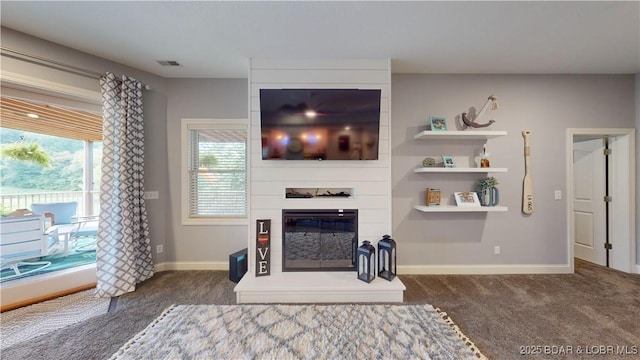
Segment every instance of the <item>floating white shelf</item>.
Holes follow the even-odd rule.
[[[417,205],[413,207],[418,211],[425,212],[504,212],[508,211],[508,207],[502,206],[494,206],[490,207],[488,206],[474,207],[470,207],[450,205],[425,206],[421,205]]]
[[[498,137],[507,135],[506,131],[435,131],[427,130],[419,133],[414,136],[415,139],[445,140],[485,140]]]
[[[415,135],[413,139],[442,140],[486,140],[507,135],[507,131],[491,131],[479,130],[457,131],[438,131],[426,130]],[[484,207],[473,207],[449,205],[430,206],[418,205],[414,209],[423,212],[443,213],[460,212],[504,212],[508,211],[508,207],[502,206]],[[414,169],[414,173],[478,173],[482,174],[491,173],[503,173],[508,171],[507,168],[498,168],[456,167],[452,168],[438,167],[419,167]]]
[[[414,172],[419,173],[501,173],[509,171],[507,168],[468,168],[458,167],[454,168],[434,167],[421,167],[414,169]]]

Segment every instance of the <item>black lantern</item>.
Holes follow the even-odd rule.
[[[382,239],[378,241],[378,270],[379,268],[378,276],[387,280],[391,281],[396,277],[397,271],[397,267],[396,242],[388,235],[384,235]]]
[[[360,280],[370,283],[375,277],[375,247],[368,241],[363,241],[363,243],[357,250],[357,275]]]

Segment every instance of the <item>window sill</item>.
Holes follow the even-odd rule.
[[[227,218],[229,219],[221,218],[189,218],[187,219],[182,219],[182,225],[189,226],[201,226],[206,225],[227,226],[231,226],[248,225],[249,222],[248,219],[242,218]]]

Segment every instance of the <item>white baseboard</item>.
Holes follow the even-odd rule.
[[[229,262],[164,262],[162,263],[155,264],[154,269],[155,272],[159,272],[173,270],[225,270],[229,270]]]
[[[638,274],[640,274],[640,265],[636,265],[635,268],[635,272]]]
[[[479,275],[502,274],[568,274],[573,273],[571,266],[567,264],[561,265],[410,265],[398,266],[398,274],[418,274],[441,275],[449,274],[454,275]]]
[[[472,275],[495,274],[563,274],[572,273],[570,265],[565,265],[398,265],[398,275],[407,274],[453,274]],[[158,272],[173,270],[217,270],[228,271],[229,267],[228,262],[165,262],[156,264],[154,270]]]

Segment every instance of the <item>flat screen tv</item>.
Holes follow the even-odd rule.
[[[260,89],[262,159],[267,160],[378,160],[381,90],[353,89]]]

